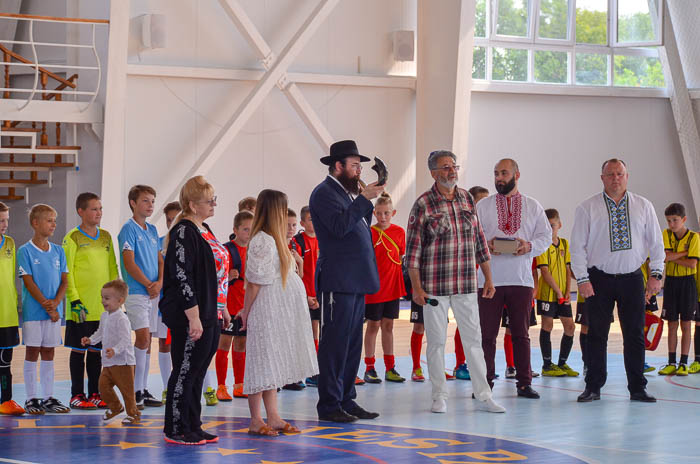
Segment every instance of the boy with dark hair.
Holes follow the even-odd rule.
[[[288,245],[296,264],[296,271],[300,278],[304,279],[304,264],[300,254],[301,252],[298,246],[293,238],[297,231],[297,213],[292,209],[288,207],[287,222],[287,232],[286,237],[288,241]],[[303,380],[301,380],[295,383],[291,383],[281,387],[286,390],[298,391],[303,390],[306,386]]]
[[[540,334],[540,347],[543,359],[542,375],[550,377],[576,376],[580,374],[570,368],[566,362],[572,348],[575,329],[570,301],[570,284],[572,276],[570,265],[571,260],[568,241],[558,236],[558,231],[563,227],[557,209],[546,209],[545,213],[549,221],[552,231],[552,243],[544,253],[537,257],[537,265],[541,274],[538,284],[537,303],[537,313],[542,316],[542,324]],[[561,341],[558,364],[552,364],[551,332],[554,318],[559,318],[564,328],[564,334]]]
[[[685,225],[687,219],[684,205],[677,203],[672,203],[666,208],[665,213],[668,227],[663,234],[664,245],[666,256],[666,277],[664,285],[664,293],[662,315],[662,319],[668,321],[668,351],[669,359],[668,364],[659,370],[659,375],[688,375],[688,356],[691,339],[691,326],[697,306],[697,287],[695,279],[697,264],[700,257],[700,236],[695,232],[689,230]],[[681,354],[678,366],[676,364],[677,335],[679,320],[681,329]]]
[[[65,346],[71,349],[69,361],[71,380],[71,408],[84,409],[106,408],[107,404],[101,400],[99,390],[99,380],[101,369],[101,345],[83,346],[82,339],[96,331],[103,311],[100,291],[104,283],[118,278],[118,272],[112,238],[109,233],[99,227],[102,215],[102,204],[99,196],[93,193],[88,192],[79,194],[76,200],[76,209],[82,223],[67,233],[63,240],[63,247],[66,257],[68,273],[67,300],[70,305],[70,312],[66,315]],[[88,398],[85,394],[84,381],[85,370],[88,377]]]
[[[254,214],[255,212],[257,199],[254,197],[246,197],[238,202],[238,212],[244,211],[248,211]]]
[[[150,363],[150,354],[152,334],[157,332],[158,324],[158,304],[163,278],[163,257],[160,251],[159,239],[156,227],[146,221],[153,214],[156,192],[151,186],[137,185],[131,188],[128,194],[129,206],[134,215],[126,222],[119,233],[119,246],[121,258],[122,274],[129,288],[129,293],[125,305],[127,316],[136,335],[135,345],[135,378],[136,400],[139,410],[146,406],[158,407],[164,404],[156,398],[146,389]]]
[[[16,248],[14,240],[10,237],[5,235],[9,226],[9,207],[0,201],[0,286],[3,290],[0,294],[0,348],[0,410],[0,414],[7,415],[22,415],[26,411],[12,399],[12,380],[11,365],[13,353],[13,348],[19,344],[18,314],[17,307],[17,295],[15,285]]]
[[[66,413],[71,410],[53,397],[54,369],[54,357],[55,347],[61,345],[61,320],[67,284],[67,267],[65,253],[61,247],[48,241],[55,231],[57,213],[52,207],[44,204],[33,205],[29,215],[30,224],[34,232],[33,238],[17,250],[18,273],[22,280],[23,341],[26,346],[24,374],[26,396],[25,409],[29,414]],[[37,363],[40,355],[42,360],[40,366],[40,380],[43,392],[43,400],[39,399],[37,392]]]

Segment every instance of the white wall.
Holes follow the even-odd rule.
[[[654,204],[661,226],[665,226],[663,211],[668,204],[676,201],[691,206],[691,197],[669,100],[661,98],[627,98],[552,96],[472,92],[469,161],[466,171],[461,174],[463,186],[482,185],[494,192],[493,167],[497,160],[510,154],[518,162],[521,170],[520,191],[537,199],[546,208],[557,208],[563,220],[562,236],[569,237],[576,206],[579,202],[603,189],[599,178],[602,161],[616,156],[626,161],[630,174],[629,189],[648,198]],[[689,217],[688,226],[697,230],[697,218]]]

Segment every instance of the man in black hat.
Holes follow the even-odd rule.
[[[371,200],[379,196],[385,187],[372,183],[363,188],[359,184],[362,163],[370,159],[360,154],[354,141],[347,140],[334,143],[330,148],[330,155],[322,158],[321,162],[329,167],[329,176],[312,191],[309,205],[319,246],[319,255],[316,271],[316,283],[317,295],[321,305],[321,329],[318,356],[320,374],[318,384],[319,399],[317,409],[320,420],[339,422],[352,422],[358,419],[374,419],[380,414],[366,411],[356,403],[355,381],[361,358],[362,344],[362,330],[365,308],[365,295],[379,291],[379,279],[370,229],[373,206]]]

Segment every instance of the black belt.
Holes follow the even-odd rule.
[[[642,272],[640,268],[632,272],[626,273],[607,273],[596,268],[594,267],[589,269],[589,274],[593,272],[615,279],[622,279],[634,277],[639,276]]]

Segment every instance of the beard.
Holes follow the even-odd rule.
[[[437,181],[441,186],[447,189],[451,190],[456,187],[457,183],[457,179],[455,178],[451,180],[447,178],[441,178]]]
[[[354,176],[349,175],[347,171],[343,169],[337,178],[337,179],[345,189],[354,195],[358,195],[360,190],[360,186],[359,182],[360,178],[359,174],[353,177]]]
[[[503,195],[507,195],[509,193],[514,189],[516,185],[516,180],[514,175],[509,182],[505,183],[498,183],[498,181],[495,185],[495,188],[498,193]]]

